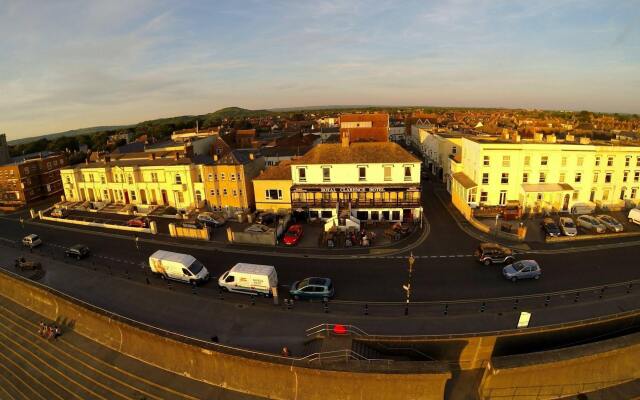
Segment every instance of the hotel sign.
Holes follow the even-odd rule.
[[[319,190],[324,193],[356,193],[365,192],[363,193],[370,192],[385,192],[385,188],[381,187],[353,187],[346,186],[342,187],[323,187]]]

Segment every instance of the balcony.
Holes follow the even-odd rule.
[[[359,208],[416,208],[422,205],[419,199],[409,200],[411,199],[385,200],[378,199],[356,200],[332,200],[315,199],[311,200],[292,200],[291,204],[293,208],[335,208],[337,203],[341,209],[349,208],[349,203],[353,209]]]

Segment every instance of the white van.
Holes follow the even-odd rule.
[[[640,208],[635,208],[630,210],[628,215],[628,219],[630,223],[634,223],[640,225]]]
[[[277,287],[278,282],[276,270],[273,266],[242,263],[238,263],[228,271],[221,275],[218,281],[219,286],[223,289],[232,292],[251,294],[260,294],[267,296],[271,295],[271,288]]]
[[[22,244],[27,247],[33,248],[38,246],[42,244],[42,242],[38,235],[32,234],[30,234],[22,239]]]
[[[170,279],[185,282],[192,284],[197,284],[208,280],[210,276],[206,267],[191,255],[176,253],[162,250],[158,250],[149,257],[149,265],[152,272],[158,275],[163,279]]]

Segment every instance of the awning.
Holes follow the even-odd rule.
[[[462,172],[457,172],[452,175],[453,179],[455,180],[466,189],[468,189],[473,188],[478,186],[474,181],[465,174]]]
[[[537,184],[522,184],[522,188],[524,192],[559,192],[572,191],[574,190],[572,186],[566,183],[539,183]]]

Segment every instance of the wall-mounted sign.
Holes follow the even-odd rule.
[[[333,193],[355,193],[378,192],[390,192],[419,191],[419,188],[415,187],[404,188],[400,187],[393,188],[385,187],[376,187],[354,186],[346,186],[326,187],[320,186],[322,187],[306,187],[302,188],[298,187],[294,187],[291,192],[304,193],[312,192]]]

